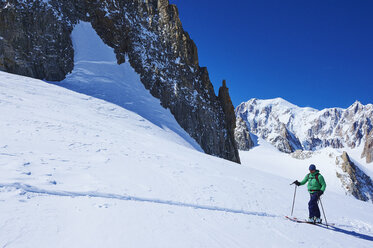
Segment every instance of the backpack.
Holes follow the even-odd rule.
[[[318,172],[315,176],[317,182],[320,184],[319,179],[318,178],[319,174]],[[309,177],[311,173],[309,173],[308,175],[308,179]]]

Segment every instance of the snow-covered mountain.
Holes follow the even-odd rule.
[[[275,99],[265,100],[253,99],[239,105],[235,110],[236,116],[242,118],[245,122],[248,131],[266,140],[274,145],[281,151],[288,153],[294,152],[296,150],[309,150],[313,151],[324,147],[343,148],[360,148],[362,153],[364,147],[367,147],[361,156],[366,158],[367,163],[372,162],[372,155],[373,151],[371,143],[373,132],[373,104],[363,105],[357,101],[347,109],[335,108],[325,109],[320,111],[310,108],[302,108],[294,105],[280,98]],[[240,132],[238,126],[236,131]]]
[[[373,205],[346,195],[340,181],[335,175],[336,171],[344,173],[335,163],[335,156],[342,155],[333,149],[324,149],[317,152],[310,159],[299,160],[279,151],[262,139],[257,140],[259,145],[246,152],[241,152],[242,165],[204,154],[176,129],[168,128],[174,116],[164,111],[160,120],[166,125],[155,124],[136,113],[131,104],[124,105],[133,110],[91,96],[74,92],[56,85],[0,71],[0,247],[22,248],[29,247],[80,247],[137,247],[141,248],[196,247],[257,247],[353,247],[366,248],[371,247],[373,240]],[[328,186],[322,200],[328,221],[337,224],[328,230],[323,227],[291,222],[283,217],[290,214],[294,188],[288,185],[295,180],[303,178],[310,163],[315,163],[326,179]],[[301,218],[308,217],[307,203],[309,196],[305,186],[297,189],[294,215]],[[131,84],[137,87],[138,103],[145,99],[155,102],[139,81],[135,80]],[[86,73],[105,76],[104,71],[90,69],[91,64],[86,63]],[[77,79],[84,67],[78,67],[67,80]]]

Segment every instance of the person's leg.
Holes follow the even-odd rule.
[[[315,201],[316,205],[315,210],[315,216],[320,219],[321,215],[320,210],[318,204],[319,199],[319,195],[315,193],[314,192],[315,197]]]
[[[318,205],[318,195],[315,193],[311,194],[310,195],[310,200],[308,204],[309,208],[309,216],[310,218],[317,217],[315,218],[320,218],[320,211]]]
[[[308,203],[309,215],[309,219],[313,218],[314,216],[312,205],[313,204],[312,201],[312,194],[310,194],[310,199]]]

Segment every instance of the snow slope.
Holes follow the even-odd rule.
[[[290,222],[283,217],[290,214],[294,187],[288,185],[296,179],[301,179],[307,171],[309,161],[295,160],[264,144],[246,153],[241,153],[243,165],[237,164],[201,153],[190,141],[177,130],[165,128],[162,122],[154,123],[129,108],[37,80],[0,72],[0,247],[198,247],[371,247],[373,243],[373,205],[345,196],[329,176],[329,160],[321,155],[317,162],[326,166],[321,168],[329,185],[322,201],[329,221],[337,223],[336,227],[330,230],[317,226]],[[308,194],[303,186],[298,189],[294,216],[306,217]],[[97,75],[106,71],[93,71]],[[153,112],[149,108],[142,111]]]
[[[348,245],[354,247],[371,247],[373,238],[373,206],[342,194],[326,173],[328,189],[323,201],[329,221],[338,223],[337,230],[331,231],[309,225],[291,223],[282,216],[290,213],[293,190],[289,183],[304,176],[308,164],[298,163],[299,169],[293,173],[294,160],[273,148],[262,145],[247,153],[250,159],[241,153],[244,165],[239,165],[198,152],[171,139],[168,132],[151,123],[134,113],[107,102],[35,80],[0,72],[1,145],[0,150],[0,247],[67,247],[245,247],[249,244],[254,247],[340,247]],[[308,197],[305,188],[299,188],[294,215],[306,218]],[[277,169],[272,169],[274,158],[282,160]],[[261,146],[263,151],[256,151]]]

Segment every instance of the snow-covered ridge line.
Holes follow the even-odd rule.
[[[254,103],[258,104],[258,103],[265,106],[272,105],[282,105],[283,107],[292,108],[300,110],[311,110],[319,112],[320,111],[327,111],[331,109],[344,110],[348,109],[349,108],[335,107],[331,107],[322,109],[318,109],[311,107],[302,107],[292,103],[281,97],[277,97],[275,98],[266,99],[252,98],[245,102],[240,102],[242,103],[237,106],[239,106],[243,104]],[[362,104],[359,100],[356,100],[350,107],[354,105],[362,105],[370,108],[373,107],[373,103],[364,104],[366,105]]]

